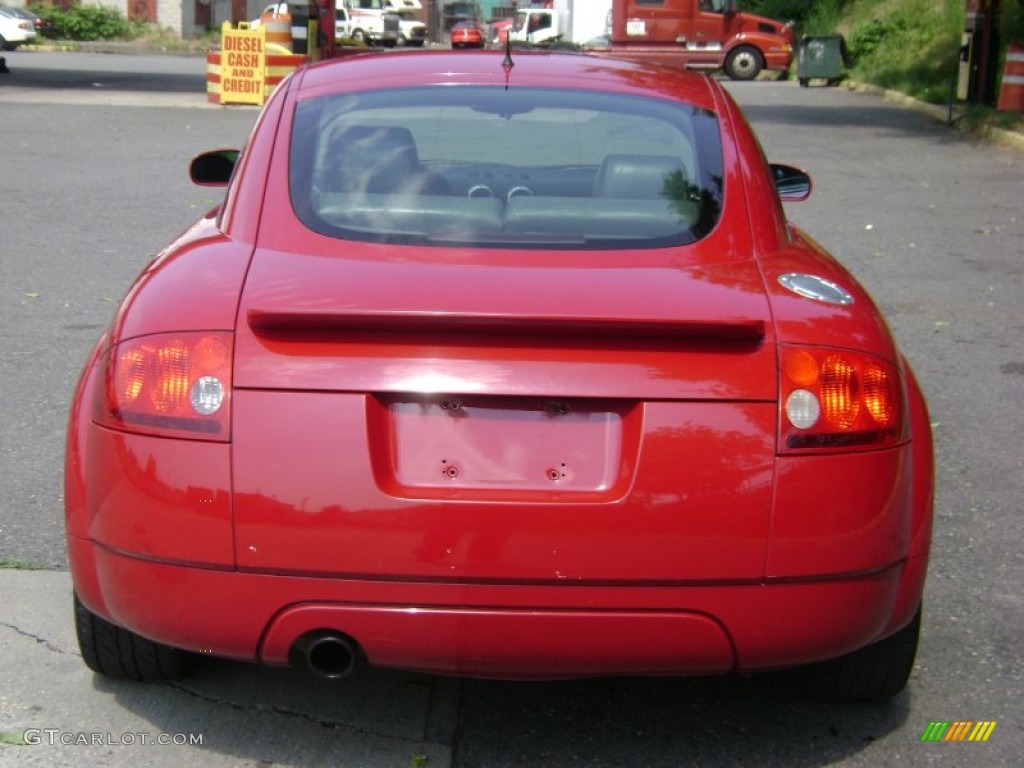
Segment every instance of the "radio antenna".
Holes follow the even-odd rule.
[[[511,34],[510,36],[511,29],[506,32],[506,50],[504,59],[502,63],[502,66],[506,73],[506,79],[514,65],[511,53]]]

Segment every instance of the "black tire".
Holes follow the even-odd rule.
[[[754,80],[764,67],[764,58],[756,48],[746,45],[741,45],[730,51],[726,58],[724,67],[726,73],[732,80]]]
[[[797,685],[801,693],[819,698],[843,700],[879,701],[893,697],[904,689],[914,666],[921,621],[921,608],[907,626],[885,639],[845,656],[794,671]]]
[[[367,44],[368,42],[366,34],[363,30],[359,29],[351,31],[351,37],[358,42],[363,44]]]
[[[110,677],[125,678],[141,682],[165,682],[177,679],[186,673],[190,656],[183,651],[151,641],[107,621],[89,611],[75,594],[74,599],[74,614],[77,638],[83,661],[93,671]]]

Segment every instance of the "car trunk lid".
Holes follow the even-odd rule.
[[[333,259],[262,250],[255,257],[241,302],[235,354],[234,442],[237,554],[242,569],[379,579],[650,584],[759,578],[763,572],[773,472],[777,380],[768,306],[755,264],[741,261],[712,267],[585,269]]]
[[[663,399],[774,400],[776,390],[774,350],[770,341],[770,315],[759,273],[752,261],[734,262],[711,267],[607,269],[540,268],[332,259],[258,250],[248,277],[239,313],[235,381],[240,388],[409,393],[437,391],[466,394]]]

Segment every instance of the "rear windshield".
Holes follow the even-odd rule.
[[[714,113],[672,101],[576,90],[481,87],[438,87],[345,94],[307,100],[298,105],[292,132],[290,191],[294,210],[307,227],[330,237],[376,242],[504,248],[657,248],[692,243],[709,233],[720,216],[723,183],[721,142]]]

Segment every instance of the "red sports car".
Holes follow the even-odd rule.
[[[718,83],[708,77],[583,55],[425,52],[323,62],[299,69],[270,98],[244,150],[204,153],[190,167],[196,183],[227,186],[223,203],[159,254],[134,283],[84,369],[72,406],[66,466],[67,533],[81,655],[94,671],[144,680],[170,679],[195,652],[274,665],[298,665],[339,678],[359,663],[457,675],[504,678],[741,673],[796,667],[811,688],[846,697],[883,698],[901,691],[914,663],[932,520],[932,446],[923,394],[871,299],[842,265],[787,221],[781,201],[806,198],[811,180],[795,167],[767,165],[741,111]]]
[[[484,34],[480,26],[476,21],[470,20],[458,22],[452,26],[450,37],[452,48],[482,48],[484,45]]]

